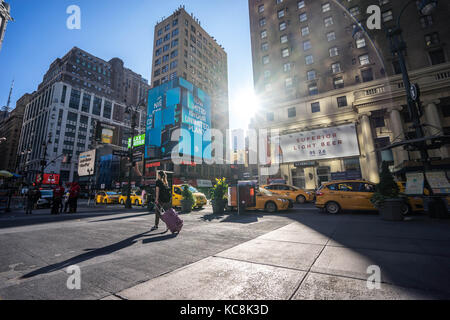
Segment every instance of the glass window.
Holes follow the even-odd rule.
[[[324,19],[324,21],[325,27],[329,27],[329,26],[333,25],[333,21],[332,17],[328,17]]]
[[[264,56],[262,59],[262,61],[264,65],[269,63],[270,61],[269,56]]]
[[[281,22],[279,25],[279,30],[282,31],[286,29],[286,22]]]
[[[259,23],[261,27],[266,25],[266,19],[265,18],[261,18],[259,21]]]
[[[361,39],[356,40],[356,47],[358,48],[362,48],[366,46],[366,42],[365,38],[361,38]]]
[[[296,117],[296,108],[294,107],[290,108],[288,110],[288,117],[291,118]]]
[[[267,38],[267,30],[263,30],[261,33],[261,39],[263,39]]]
[[[320,103],[318,102],[314,102],[316,103],[312,103],[311,106],[311,112],[314,113],[320,112]]]
[[[331,10],[331,8],[330,3],[326,3],[322,5],[322,12],[327,12]]]
[[[283,43],[287,43],[288,41],[288,37],[287,35],[283,35],[280,37],[280,41],[283,45]]]
[[[372,81],[373,79],[373,72],[371,68],[369,69],[368,69],[361,71],[362,76],[363,80],[363,82],[365,82]]]
[[[335,40],[336,38],[335,32],[334,31],[327,34],[327,38],[328,42]]]
[[[344,82],[343,77],[336,77],[338,78],[334,78],[333,81],[334,87],[335,89],[339,89],[344,87]]]
[[[305,1],[301,0],[303,1],[298,1],[297,4],[297,8],[300,9],[304,8],[305,6]]]
[[[303,43],[303,47],[304,51],[306,51],[310,49],[311,49],[311,43],[308,39],[308,41],[304,41]]]
[[[258,12],[260,13],[264,12],[264,4],[260,5],[258,8]]]
[[[309,28],[307,25],[305,28],[304,26],[301,30],[302,36],[305,36],[310,34]]]
[[[353,16],[359,15],[360,13],[359,7],[357,6],[353,6],[355,7],[351,7],[349,10],[350,14]]]
[[[313,56],[311,55],[309,55],[305,57],[305,61],[307,65],[313,64],[314,62]]]
[[[382,15],[382,20],[383,22],[387,22],[393,20],[393,15],[392,10],[388,10],[390,11],[383,12]]]
[[[289,50],[289,48],[286,48],[282,50],[282,57],[284,58],[289,56],[290,55]]]
[[[269,48],[268,43],[262,43],[261,47],[261,51],[264,51],[262,52],[267,51],[268,51]]]
[[[337,100],[338,107],[344,107],[348,106],[347,99],[347,97],[345,96],[340,96],[342,97],[338,97]]]
[[[293,82],[292,78],[289,78],[285,79],[285,87],[287,88],[291,88],[293,84]]]
[[[331,48],[329,49],[329,53],[330,57],[338,56],[339,55],[338,48],[336,47]]]
[[[285,72],[289,72],[291,69],[291,64],[289,61],[287,64],[286,62],[283,66],[284,73]]]
[[[307,72],[307,80],[312,80],[316,79],[316,72],[315,70],[311,70]]]
[[[369,56],[368,54],[364,54],[366,55],[359,56],[360,65],[365,65],[370,64]]]
[[[283,18],[285,15],[285,10],[283,9],[281,10],[279,10],[277,14],[278,14],[278,18]]]
[[[299,15],[299,18],[300,22],[303,22],[307,20],[307,14],[305,13],[303,13]]]
[[[274,113],[272,112],[268,113],[267,114],[267,121],[274,121]]]
[[[333,73],[337,73],[341,72],[341,68],[340,63],[336,63],[332,64],[332,71]]]

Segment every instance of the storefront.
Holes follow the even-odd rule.
[[[361,155],[356,127],[355,123],[335,127],[321,128],[314,130],[291,133],[286,135],[281,135],[279,141],[280,178],[285,180],[290,184],[303,189],[312,190],[317,188],[324,182],[340,179],[360,179],[363,177],[361,167]]]

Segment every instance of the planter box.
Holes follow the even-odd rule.
[[[382,219],[384,220],[391,221],[402,221],[404,218],[401,210],[404,203],[404,199],[388,199],[383,202],[383,204],[379,209],[380,214]]]
[[[181,199],[182,212],[185,213],[190,213],[192,210],[193,203],[192,201],[182,200]]]

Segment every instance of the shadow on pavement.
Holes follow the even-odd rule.
[[[178,235],[176,234],[163,235],[167,233],[167,230],[161,233],[149,234],[151,232],[149,231],[144,232],[125,239],[119,242],[101,248],[91,249],[85,249],[85,253],[79,255],[64,261],[40,268],[36,270],[26,274],[21,277],[21,279],[28,279],[34,277],[38,275],[49,273],[60,270],[69,266],[78,264],[91,259],[95,258],[99,256],[107,255],[131,246],[138,242],[139,239],[145,237],[151,237],[143,240],[142,243],[148,243],[166,240],[172,238],[174,238]]]
[[[113,218],[97,220],[93,221],[89,221],[89,223],[103,222],[107,221],[111,221],[127,219],[132,218],[140,217],[150,215],[155,213],[153,212],[147,212],[145,213],[133,215],[130,215]]]

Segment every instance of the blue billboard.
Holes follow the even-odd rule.
[[[211,137],[208,130],[211,126],[211,99],[204,91],[182,78],[177,78],[149,90],[145,143],[146,149],[145,154],[147,158],[153,158],[151,150],[161,150],[158,154],[160,159],[170,158],[172,151],[177,151],[185,156],[189,156],[199,159],[211,159],[210,149]],[[184,129],[178,141],[171,141],[172,131],[179,128]],[[173,149],[178,147],[178,151]]]

